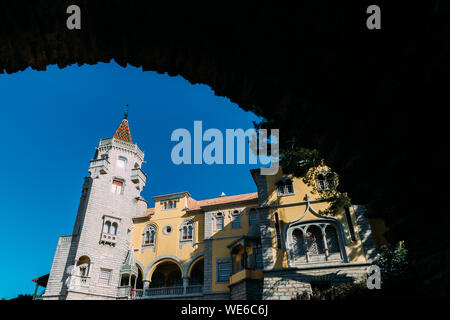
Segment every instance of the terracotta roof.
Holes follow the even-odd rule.
[[[132,140],[128,122],[127,119],[123,119],[119,127],[115,133],[114,136],[114,138],[127,142],[132,143]]]
[[[255,191],[255,193],[251,193],[229,196],[224,196],[216,198],[197,201],[191,198],[188,198],[188,205],[189,211],[201,209],[203,207],[219,205],[244,201],[258,200],[258,195]]]
[[[39,285],[46,288],[49,277],[49,274],[47,274],[42,276],[41,276],[32,280],[32,281],[37,283]]]
[[[176,196],[178,195],[183,196],[187,195],[189,199],[192,196],[186,191],[182,191],[184,192],[180,192],[168,194],[156,196],[152,197],[152,199],[166,198],[167,197]]]
[[[229,204],[244,201],[254,201],[258,199],[258,195],[255,191],[255,193],[251,193],[229,196],[224,196],[216,198],[211,199],[207,199],[198,201],[191,197],[187,197],[188,211],[193,211],[200,210],[205,207],[218,205]],[[145,215],[134,218],[136,219],[149,218],[155,212],[155,208],[148,208]]]

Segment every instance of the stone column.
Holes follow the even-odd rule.
[[[187,289],[189,282],[189,277],[183,277],[183,295],[186,295],[187,293]]]
[[[151,280],[143,280],[143,296],[145,296],[150,286]]]
[[[325,254],[326,260],[328,260],[329,254],[329,250],[327,245],[326,236],[325,228],[324,228],[320,231],[322,231],[322,238],[324,245]]]

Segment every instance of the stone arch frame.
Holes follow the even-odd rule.
[[[299,221],[303,219],[308,212],[310,212],[318,218],[321,219],[326,219],[334,221],[338,226],[337,230],[338,234],[339,232],[343,232],[343,234],[347,236],[343,237],[345,248],[348,243],[348,233],[347,232],[343,222],[335,217],[322,215],[315,211],[311,206],[308,193],[307,195],[306,193],[305,198],[307,206],[303,214],[298,218],[290,222],[285,224],[283,231],[284,239],[286,239],[287,233],[287,229],[294,224],[298,223]],[[283,245],[286,245],[285,241]]]
[[[205,253],[201,252],[195,255],[186,263],[185,268],[183,275],[183,277],[190,277],[191,271],[192,271],[192,267],[200,260],[203,259],[203,260],[205,259],[204,254]]]
[[[307,207],[304,212],[300,217],[289,223],[285,224],[283,231],[284,239],[284,245],[287,253],[288,259],[288,265],[292,267],[292,260],[290,255],[292,252],[292,230],[290,234],[288,234],[288,230],[293,227],[297,225],[305,224],[310,223],[334,223],[334,225],[338,239],[338,245],[339,243],[341,257],[343,262],[347,263],[348,261],[347,247],[348,241],[346,229],[342,221],[334,217],[329,216],[321,215],[312,208],[308,194],[306,194],[305,197]],[[309,211],[318,218],[317,219],[309,220],[302,222],[301,221],[305,216]]]
[[[88,264],[87,277],[92,277],[93,273],[93,266],[94,264],[92,259],[90,255],[86,253],[81,253],[75,260],[74,262],[73,269],[71,273],[72,275],[79,276],[79,272],[78,265],[80,261],[81,258],[86,257],[88,260]]]
[[[150,248],[154,252],[155,250],[157,239],[158,228],[156,224],[152,223],[148,223],[143,230],[142,235],[141,253],[143,253],[145,249]],[[155,232],[155,239],[153,243],[145,244],[145,232],[152,230]]]
[[[179,233],[180,231],[179,238],[179,248],[181,249],[184,244],[191,244],[192,248],[194,246],[195,230],[196,232],[195,225],[195,221],[192,219],[186,219],[180,224]],[[190,239],[183,239],[183,229],[184,227],[188,227],[191,226],[192,228],[192,238]]]
[[[313,226],[318,227],[322,234],[322,240],[325,252],[324,254],[319,254],[319,256],[324,255],[325,261],[320,262],[336,262],[336,260],[329,261],[330,254],[328,252],[326,236],[326,228],[331,226],[335,229],[339,248],[340,261],[348,262],[345,244],[345,237],[343,231],[335,221],[330,219],[315,219],[313,220],[309,220],[302,222],[298,222],[289,226],[286,231],[285,246],[287,250],[288,262],[289,267],[293,267],[295,263],[296,258],[302,263],[306,264],[315,262],[317,261],[312,261],[304,241],[305,249],[304,247],[305,256],[296,257],[293,251],[295,247],[292,235],[295,230],[300,230],[303,235],[303,239],[306,239],[306,233],[309,227]]]
[[[177,257],[172,255],[163,255],[151,261],[149,265],[145,268],[144,273],[144,277],[143,275],[144,280],[148,280],[151,281],[151,277],[159,264],[167,261],[170,262],[174,262],[180,269],[182,276],[184,276],[186,267],[185,265],[180,258]]]

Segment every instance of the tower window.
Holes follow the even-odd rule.
[[[117,233],[117,225],[118,227],[117,223],[112,223],[111,227],[111,231],[109,232],[113,235],[116,235]]]
[[[123,157],[124,156],[119,156],[118,160],[117,161],[117,167],[121,169],[125,169],[127,161],[127,158]]]
[[[120,195],[121,193],[122,195],[123,186],[123,182],[118,180],[113,180],[112,182],[111,191],[112,193]]]
[[[103,231],[105,233],[110,233],[111,225],[112,224],[108,221],[107,220],[104,224]]]

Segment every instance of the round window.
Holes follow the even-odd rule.
[[[166,234],[166,235],[171,233],[172,231],[172,226],[170,225],[168,225],[163,228],[163,233]]]

